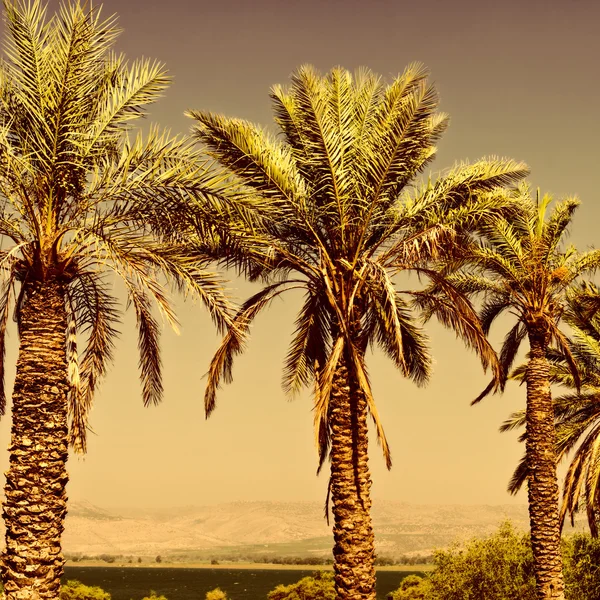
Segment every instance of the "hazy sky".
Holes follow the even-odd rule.
[[[598,242],[599,194],[595,181],[600,160],[600,83],[599,5],[592,1],[402,2],[398,0],[342,1],[279,1],[105,0],[105,14],[119,13],[123,33],[118,46],[131,58],[146,56],[165,61],[175,81],[164,99],[153,108],[151,120],[176,132],[186,132],[192,123],[182,113],[188,108],[207,109],[271,126],[272,121],[268,95],[271,84],[286,83],[292,70],[308,62],[325,71],[338,64],[350,69],[365,65],[390,80],[414,60],[426,63],[441,95],[441,109],[451,115],[451,126],[443,138],[433,171],[492,154],[526,161],[532,167],[531,183],[558,197],[574,194],[584,201],[576,217],[572,239],[581,249]],[[221,391],[216,412],[206,422],[202,405],[205,372],[218,340],[204,308],[179,302],[182,332],[179,337],[166,330],[163,336],[165,399],[161,406],[143,409],[137,370],[136,337],[132,314],[127,315],[115,362],[95,401],[88,456],[70,459],[69,497],[103,505],[167,506],[245,500],[324,500],[327,475],[315,476],[317,460],[313,439],[311,405],[307,394],[289,403],[280,389],[281,369],[300,298],[291,294],[257,319],[247,353],[236,363],[234,383]],[[425,390],[402,379],[381,354],[369,358],[375,395],[392,450],[394,466],[388,473],[374,440],[370,449],[374,498],[419,503],[488,503],[525,502],[525,494],[512,498],[504,490],[522,450],[514,435],[498,434],[498,426],[509,413],[524,404],[524,390],[513,383],[504,396],[493,396],[475,408],[468,405],[487,382],[476,360],[446,331],[435,324],[429,327],[436,362],[434,378]],[[0,423],[0,446],[9,443],[9,416]],[[245,283],[233,280],[231,287],[241,299],[252,289]],[[14,367],[16,338],[6,360]],[[498,340],[505,333],[500,328],[493,333]]]

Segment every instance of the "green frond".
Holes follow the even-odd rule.
[[[519,428],[523,428],[526,423],[526,414],[525,410],[519,410],[519,411],[512,413],[508,419],[503,423],[499,429],[500,432],[505,432],[514,430]]]
[[[436,288],[436,293],[418,292],[413,293],[415,304],[422,309],[424,321],[435,315],[442,325],[453,330],[466,346],[474,350],[477,354],[482,364],[484,370],[491,369],[493,375],[494,387],[501,387],[505,378],[501,365],[495,352],[484,332],[477,313],[468,299],[456,289],[452,285],[444,276],[431,269],[418,268],[416,272],[424,275],[431,279]]]
[[[511,495],[516,495],[523,485],[528,479],[529,473],[526,456],[523,456],[516,469],[509,483],[507,490]]]
[[[567,365],[572,375],[576,390],[579,391],[581,387],[581,380],[578,367],[575,358],[572,353],[569,341],[565,335],[560,330],[554,322],[548,320],[548,328],[552,337],[552,338],[562,354]]]
[[[146,116],[146,111],[142,108],[155,102],[160,98],[170,82],[163,65],[149,60],[140,60],[132,63],[126,72],[118,61],[105,75],[105,92],[99,99],[97,112],[89,130],[83,140],[79,142],[82,148],[82,154],[85,156],[103,149],[105,140],[115,135],[120,135],[131,126],[132,121]],[[119,81],[119,86],[114,85],[115,80]]]
[[[362,347],[370,343],[379,345],[404,375],[411,378],[419,385],[425,384],[431,373],[431,358],[426,337],[416,321],[408,305],[396,291],[386,271],[374,262],[366,273],[364,290],[368,290],[368,302],[364,321]]]
[[[557,204],[551,214],[544,227],[542,236],[546,245],[548,255],[555,251],[572,220],[574,214],[580,203],[578,199],[574,198],[569,198]]]
[[[162,383],[162,364],[159,341],[160,331],[159,326],[151,311],[151,301],[135,282],[126,279],[128,298],[135,309],[138,333],[139,366],[142,385],[142,395],[144,406],[159,404],[162,399],[163,388]]]
[[[364,161],[364,188],[372,191],[370,195],[370,202],[375,204],[384,199],[395,199],[404,188],[435,156],[435,144],[448,122],[442,116],[442,122],[436,120],[435,111],[438,105],[438,98],[434,87],[426,84],[424,80],[415,85],[409,85],[401,78],[389,86],[384,95],[377,117],[378,127],[374,127],[368,139],[370,152],[369,159]]]
[[[347,216],[348,204],[351,199],[354,188],[346,161],[346,154],[353,141],[353,110],[352,77],[348,72],[340,68],[334,69],[324,79],[311,65],[303,65],[291,75],[291,85],[288,92],[293,98],[297,113],[300,117],[297,121],[301,128],[305,150],[306,162],[298,164],[298,168],[310,172],[313,210],[321,210],[327,213],[327,218],[332,229],[331,234],[339,238],[339,243],[344,245],[345,226],[343,226]]]
[[[188,111],[187,115],[195,120],[194,134],[218,160],[235,174],[243,179],[244,183],[261,194],[277,202],[278,207],[294,215],[292,207],[296,204],[300,206],[308,193],[287,147],[271,139],[266,133],[250,123],[237,119],[229,119],[212,113],[196,111]]]
[[[593,249],[574,257],[574,260],[568,262],[568,268],[570,272],[570,276],[566,278],[565,283],[570,283],[577,278],[579,278],[583,275],[591,274],[598,270],[600,266],[600,249]]]

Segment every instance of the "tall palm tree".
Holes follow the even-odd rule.
[[[271,97],[282,140],[247,122],[196,110],[189,113],[196,121],[195,132],[205,149],[220,162],[231,181],[246,186],[226,213],[228,227],[223,229],[223,243],[229,250],[224,264],[239,267],[251,279],[262,279],[267,285],[243,304],[235,320],[237,326],[224,339],[210,366],[205,402],[207,416],[214,410],[216,391],[222,379],[231,380],[233,357],[242,351],[248,327],[258,312],[288,289],[304,289],[304,302],[296,321],[296,330],[285,362],[283,389],[292,395],[304,386],[314,385],[314,417],[320,469],[328,456],[331,463],[330,492],[334,517],[335,582],[338,598],[374,598],[374,552],[367,445],[367,416],[372,416],[388,468],[391,464],[390,452],[373,398],[365,361],[368,344],[379,345],[405,375],[422,384],[430,373],[430,357],[425,336],[411,308],[411,298],[427,303],[424,294],[396,289],[393,276],[408,271],[439,280],[429,262],[438,255],[452,251],[461,236],[455,227],[474,225],[481,218],[505,207],[504,188],[527,174],[525,164],[493,159],[457,166],[436,181],[414,188],[415,178],[436,155],[435,143],[447,126],[447,116],[436,112],[438,98],[423,66],[412,65],[388,86],[366,69],[354,75],[339,67],[323,77],[307,65],[293,74],[290,88],[273,87]],[[484,366],[497,365],[471,305],[446,285],[444,296],[428,307],[480,354]]]
[[[68,443],[84,452],[87,417],[95,391],[112,357],[120,312],[108,273],[119,275],[137,318],[143,400],[146,405],[159,402],[162,395],[159,326],[152,308],[155,303],[167,322],[175,327],[178,322],[164,285],[167,280],[205,302],[218,326],[230,323],[228,304],[217,276],[203,270],[203,257],[179,240],[169,226],[190,195],[200,197],[205,186],[216,184],[205,173],[190,143],[152,129],[147,138],[128,136],[132,122],[146,114],[146,106],[158,98],[169,82],[162,65],[143,60],[127,65],[124,58],[110,52],[118,32],[114,17],[102,21],[99,8],[65,3],[53,17],[46,18],[46,8],[37,0],[4,0],[6,31],[4,60],[0,64],[0,269],[0,379],[3,384],[6,327],[13,307],[18,325],[19,351],[13,397],[10,460],[5,489],[6,548],[1,565],[7,599],[57,598],[64,561],[60,543],[66,509]],[[85,347],[79,358],[76,334],[83,334]],[[4,390],[0,385],[0,409],[4,412]]]
[[[550,210],[551,196],[532,198],[528,188],[522,185],[517,198],[521,211],[508,218],[490,219],[483,229],[483,238],[461,258],[464,268],[450,275],[449,279],[457,288],[467,294],[484,294],[485,298],[480,315],[484,329],[488,332],[494,320],[505,311],[516,317],[516,322],[505,337],[500,356],[504,378],[509,373],[522,342],[527,338],[529,351],[524,379],[526,386],[526,460],[528,467],[528,494],[531,534],[539,599],[564,598],[561,556],[553,406],[550,386],[551,380],[549,360],[552,344],[563,352],[575,380],[579,381],[572,354],[565,336],[560,327],[562,315],[567,302],[567,292],[577,279],[600,265],[600,252],[595,250],[580,254],[571,246],[562,248],[566,230],[579,203],[576,199],[567,199]],[[491,384],[479,397],[476,402],[492,390]]]
[[[596,286],[586,281],[569,297],[569,305],[563,316],[571,331],[569,346],[576,363],[580,380],[576,381],[564,354],[556,350],[549,353],[551,381],[572,391],[554,399],[554,414],[556,433],[556,456],[557,464],[568,460],[568,467],[563,486],[560,514],[561,528],[568,513],[573,524],[575,513],[584,508],[592,537],[598,537],[600,520],[600,313],[600,292]],[[510,493],[517,493],[527,478],[528,472],[525,456],[519,464],[509,485]],[[501,427],[502,432],[525,426],[525,411],[517,411]],[[522,381],[525,369],[521,366],[514,371],[511,377]],[[524,433],[520,440],[527,439]]]

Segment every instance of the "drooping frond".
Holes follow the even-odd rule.
[[[364,355],[355,346],[349,346],[351,359],[353,364],[353,370],[359,385],[360,389],[365,396],[367,403],[376,431],[378,443],[380,444],[388,470],[391,469],[392,464],[391,453],[383,427],[374,400],[369,379],[364,360]]]
[[[86,451],[86,436],[88,416],[98,384],[106,373],[107,365],[113,360],[115,341],[119,331],[115,328],[120,322],[120,315],[117,309],[117,301],[109,294],[107,284],[91,272],[82,272],[68,289],[68,300],[73,308],[77,329],[87,336],[87,343],[79,361],[80,383],[77,389],[77,406],[73,408],[79,417],[73,421],[80,426],[70,431],[71,443],[83,453]]]
[[[476,352],[479,357],[484,370],[491,369],[493,376],[494,387],[501,388],[503,380],[503,374],[501,365],[495,352],[483,330],[477,313],[468,298],[461,293],[442,275],[433,270],[420,268],[416,271],[432,279],[434,294],[426,291],[412,293],[415,305],[421,308],[424,320],[429,320],[433,315],[445,326],[453,330],[462,341]]]
[[[234,357],[242,352],[244,348],[250,325],[259,312],[267,306],[274,299],[289,289],[294,288],[286,281],[269,285],[248,299],[241,305],[219,347],[212,358],[207,377],[207,383],[204,400],[205,404],[205,414],[208,419],[216,404],[216,393],[223,377],[226,383],[232,382],[232,369]]]
[[[329,446],[329,409],[332,389],[336,370],[344,351],[345,341],[344,336],[340,335],[333,343],[327,361],[317,372],[317,378],[315,386],[314,416],[315,440],[319,453],[319,465],[316,473],[319,472],[327,456],[327,450]]]
[[[378,344],[401,371],[420,385],[426,384],[431,370],[431,359],[426,339],[408,305],[394,288],[387,272],[376,263],[365,274],[365,289],[368,290],[366,313],[364,318],[362,346],[366,348],[367,343]]]
[[[135,310],[138,330],[139,365],[142,384],[142,396],[145,407],[151,404],[158,404],[162,399],[163,388],[162,383],[162,361],[160,356],[159,343],[160,332],[158,323],[152,314],[150,300],[145,292],[134,281],[126,279],[128,298]]]
[[[316,365],[325,365],[331,342],[330,337],[330,318],[323,310],[318,294],[309,290],[306,295],[304,304],[296,320],[296,330],[285,361],[283,378],[282,383],[284,391],[289,394],[296,394],[301,388],[309,385],[317,376]]]

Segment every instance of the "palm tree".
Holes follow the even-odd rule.
[[[5,489],[6,548],[1,565],[7,599],[57,598],[64,561],[60,544],[66,508],[68,442],[78,451],[84,451],[87,417],[95,391],[112,357],[120,312],[108,273],[119,275],[137,318],[143,400],[146,405],[160,402],[162,395],[159,326],[151,308],[155,302],[165,319],[175,327],[177,320],[164,286],[169,281],[204,301],[219,326],[230,324],[227,301],[221,290],[219,278],[203,269],[203,257],[194,249],[186,248],[169,226],[192,194],[199,198],[205,186],[215,187],[188,141],[152,129],[147,138],[127,136],[132,122],[146,113],[146,106],[158,98],[169,82],[162,65],[143,60],[127,66],[125,59],[110,52],[118,32],[113,17],[102,21],[99,8],[66,4],[50,19],[39,0],[5,0],[5,58],[0,64],[0,262],[3,277],[0,287],[0,377],[3,384],[6,327],[13,305],[18,326],[19,350],[13,397],[10,460]],[[86,344],[78,358],[77,334],[83,334]],[[4,390],[0,385],[0,409],[4,411]]]
[[[320,469],[328,456],[331,463],[330,492],[334,517],[335,582],[338,598],[374,598],[374,554],[367,444],[367,416],[372,416],[388,468],[392,460],[373,397],[365,360],[368,344],[379,345],[405,376],[424,384],[431,369],[426,339],[411,308],[411,297],[425,305],[427,298],[420,292],[401,292],[394,286],[394,275],[410,271],[439,280],[429,261],[457,246],[460,236],[454,227],[471,225],[506,205],[502,188],[526,176],[526,166],[512,161],[491,159],[455,167],[437,181],[412,189],[416,177],[435,156],[435,142],[447,127],[447,116],[436,112],[438,98],[423,66],[412,65],[388,86],[366,69],[354,75],[338,67],[322,78],[311,66],[301,67],[292,77],[291,88],[273,87],[271,97],[282,140],[277,140],[251,123],[193,110],[196,136],[233,181],[246,188],[238,191],[237,202],[223,208],[226,225],[222,227],[226,266],[238,266],[251,280],[263,279],[265,286],[243,304],[235,320],[237,327],[226,335],[211,364],[205,400],[207,417],[215,407],[215,395],[222,379],[231,380],[232,358],[242,350],[251,320],[276,297],[293,288],[304,289],[304,302],[296,321],[296,330],[285,362],[283,388],[292,395],[306,385],[314,385],[314,417]],[[427,306],[479,353],[484,366],[495,365],[495,356],[482,333],[471,305],[445,285],[446,296]]]
[[[464,268],[448,276],[450,281],[465,294],[486,294],[480,314],[484,330],[488,333],[494,320],[502,313],[508,311],[517,321],[505,337],[500,356],[504,378],[508,375],[523,340],[528,339],[529,351],[524,379],[527,395],[525,416],[527,437],[526,446],[526,460],[528,467],[528,495],[531,533],[538,598],[564,598],[561,556],[556,465],[554,415],[550,388],[551,378],[549,360],[552,344],[563,352],[575,380],[579,381],[573,358],[565,336],[560,327],[561,318],[567,302],[567,292],[578,278],[598,267],[600,263],[600,252],[595,250],[580,254],[571,246],[562,249],[565,232],[579,203],[576,199],[567,199],[548,211],[551,196],[532,199],[528,188],[522,185],[517,197],[521,211],[509,217],[489,220],[483,227],[483,239],[469,249],[461,259]],[[479,401],[492,390],[491,384],[475,401]]]
[[[569,298],[569,305],[562,318],[571,330],[570,349],[577,365],[580,382],[576,381],[563,353],[554,350],[549,353],[551,382],[573,390],[554,399],[554,414],[556,433],[556,464],[566,461],[572,451],[563,487],[560,515],[561,528],[568,513],[573,525],[575,513],[584,507],[592,537],[598,537],[600,518],[600,316],[598,312],[600,305],[600,292],[596,286],[585,281]],[[528,477],[527,464],[525,456],[520,462],[509,485],[510,492],[516,494]],[[517,411],[502,425],[501,432],[525,426],[524,411]],[[521,366],[512,373],[511,378],[522,380],[525,369]],[[523,433],[521,440],[527,439]]]

